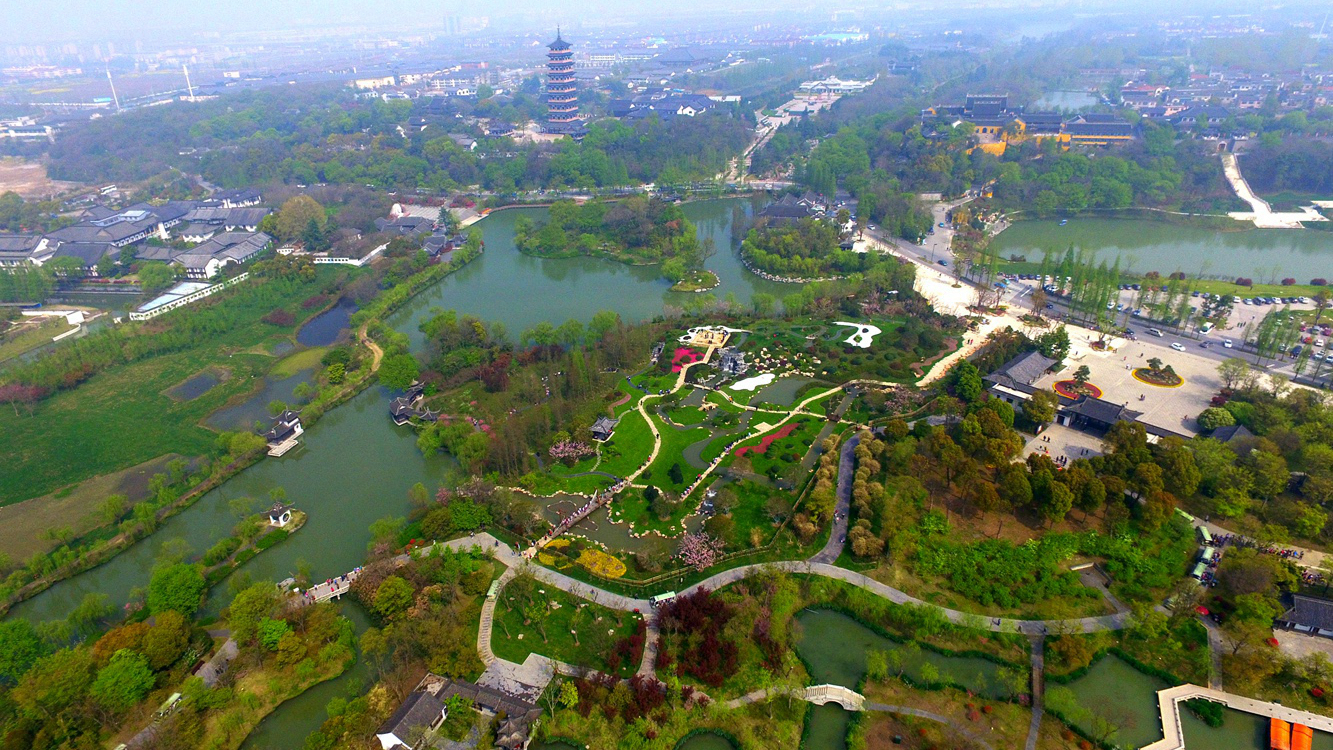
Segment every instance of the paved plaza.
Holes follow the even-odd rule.
[[[1071,334],[1075,339],[1065,368],[1059,372],[1042,377],[1034,385],[1049,390],[1056,381],[1070,379],[1081,365],[1087,365],[1091,373],[1089,382],[1103,390],[1103,399],[1142,413],[1141,421],[1161,428],[1192,435],[1198,432],[1196,418],[1199,412],[1208,407],[1210,400],[1222,387],[1215,360],[1151,345],[1145,342],[1119,339],[1112,340],[1113,351],[1103,352],[1090,349],[1085,341],[1081,341],[1071,328]],[[1156,387],[1136,380],[1132,374],[1132,369],[1147,366],[1147,360],[1158,357],[1184,379],[1185,383],[1175,388]]]
[[[1024,459],[1032,453],[1040,453],[1054,459],[1065,456],[1071,460],[1081,458],[1089,458],[1103,454],[1101,436],[1096,434],[1052,423],[1041,434],[1029,440],[1022,453]]]

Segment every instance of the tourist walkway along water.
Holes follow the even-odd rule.
[[[1180,702],[1194,698],[1200,698],[1216,702],[1236,710],[1269,718],[1277,718],[1293,724],[1303,724],[1320,732],[1333,733],[1333,718],[1294,709],[1275,703],[1260,701],[1221,691],[1190,684],[1160,690],[1157,695],[1164,738],[1146,746],[1141,750],[1186,750],[1180,715]]]

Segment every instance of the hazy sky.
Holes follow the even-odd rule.
[[[230,0],[207,2],[202,0],[5,0],[0,16],[0,44],[100,38],[139,31],[146,37],[161,29],[181,29],[229,31],[252,27],[281,28],[295,26],[351,23],[431,30],[441,27],[445,13],[498,18],[514,13],[540,13],[554,19],[565,18],[571,23],[593,10],[614,8],[626,13],[663,13],[663,4],[655,0],[498,0],[487,2],[452,0]],[[774,3],[757,0],[731,1],[725,7],[706,0],[678,0],[670,5],[674,10],[686,6],[723,9],[734,12],[737,7],[771,7]],[[798,2],[799,7],[810,8],[809,2]]]
[[[56,0],[3,0],[0,4],[0,45],[134,38],[154,39],[159,31],[236,31],[251,28],[281,29],[304,26],[357,24],[370,28],[431,31],[441,28],[446,12],[466,16],[490,16],[494,22],[514,13],[540,14],[542,21],[575,26],[580,20],[599,21],[635,15],[662,17],[677,13],[717,13],[734,19],[752,12],[757,24],[782,19],[780,11],[800,11],[805,18],[829,17],[835,9],[861,9],[878,16],[889,8],[919,20],[921,13],[908,11],[909,6],[927,6],[926,15],[940,19],[955,14],[974,18],[978,9],[1005,7],[1027,13],[1085,13],[1096,7],[1120,14],[1143,10],[1145,15],[1263,13],[1264,0],[1248,0],[988,0],[964,2],[957,0],[804,0],[675,0],[665,4],[657,0]],[[1323,1],[1295,0],[1293,5],[1319,9],[1301,14],[1318,22],[1327,8]],[[1269,1],[1272,8],[1292,0]]]

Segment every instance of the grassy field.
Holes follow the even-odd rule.
[[[111,494],[124,494],[133,502],[146,496],[147,482],[153,475],[166,472],[166,464],[181,456],[168,454],[123,470],[91,478],[75,486],[9,506],[0,507],[0,547],[16,562],[25,561],[35,553],[48,551],[58,544],[41,536],[48,529],[68,527],[77,535],[88,531],[102,522],[96,515],[100,503]]]
[[[63,317],[54,317],[37,324],[30,323],[21,330],[11,335],[7,335],[0,339],[0,362],[4,362],[51,342],[54,337],[73,329]]]
[[[493,652],[500,658],[522,663],[531,652],[568,663],[604,671],[610,671],[606,658],[617,641],[634,633],[639,619],[631,613],[617,611],[579,599],[552,587],[540,585],[534,597],[545,605],[541,618],[545,626],[545,638],[537,625],[537,617],[525,625],[523,609],[532,606],[503,593],[495,609],[495,621],[491,636]],[[624,663],[616,674],[625,677],[631,676],[639,665]],[[571,630],[579,632],[577,644]]]
[[[273,366],[270,374],[278,378],[284,379],[305,371],[314,369],[318,367],[322,358],[329,349],[325,347],[313,347],[290,354]]]
[[[658,428],[663,440],[657,458],[645,473],[639,477],[638,482],[655,486],[673,492],[679,492],[683,490],[698,477],[701,471],[692,466],[683,458],[682,453],[687,446],[706,439],[713,433],[707,428],[678,429],[670,426],[658,424]],[[682,482],[673,482],[668,475],[673,464],[680,464],[682,478]]]
[[[646,460],[652,451],[653,441],[652,433],[640,413],[636,410],[625,413],[613,433],[612,440],[601,448],[603,460],[598,469],[619,476],[627,476]],[[609,455],[612,451],[617,455]]]
[[[273,357],[246,352],[277,333],[288,333],[313,313],[301,309],[302,294],[294,294],[283,305],[296,319],[294,326],[274,326],[260,321],[272,308],[266,304],[247,305],[244,287],[211,304],[240,305],[241,322],[222,335],[203,342],[192,348],[106,369],[75,388],[59,392],[37,405],[32,413],[24,409],[0,409],[0,434],[5,435],[7,448],[0,457],[0,506],[43,495],[94,476],[112,473],[171,452],[189,456],[203,455],[211,449],[217,434],[199,425],[204,417],[253,385],[251,378],[262,376],[273,366]],[[166,395],[166,390],[215,365],[228,367],[234,376],[193,400],[178,402]],[[332,272],[325,271],[307,286],[313,292]],[[189,315],[190,309],[172,315]]]

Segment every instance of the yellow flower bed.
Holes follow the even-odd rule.
[[[622,561],[604,552],[593,548],[587,548],[581,552],[577,562],[590,571],[606,578],[619,578],[627,572],[627,567]]]
[[[555,558],[551,555],[543,552],[537,554],[537,559],[540,564],[548,566],[554,566],[555,562]]]
[[[569,546],[570,540],[566,538],[559,538],[549,541],[545,546],[545,548],[556,549],[560,549]]]

